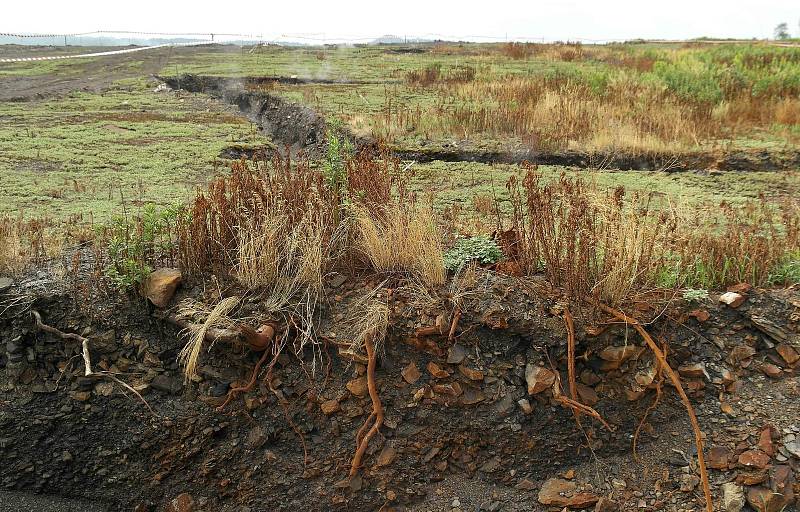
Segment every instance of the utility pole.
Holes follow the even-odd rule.
[[[64,45],[66,48],[67,44],[67,35],[64,35]]]

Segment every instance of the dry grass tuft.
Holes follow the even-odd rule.
[[[188,333],[191,337],[178,356],[178,361],[184,368],[185,379],[187,383],[197,376],[197,370],[200,354],[209,328],[216,327],[229,328],[233,322],[227,315],[240,304],[240,298],[235,296],[223,299],[211,310],[203,323],[196,328],[189,328]],[[178,312],[179,316],[193,316],[197,311],[196,306],[184,302]]]
[[[419,276],[427,285],[441,285],[445,279],[445,270],[443,261],[441,236],[432,209],[419,206],[404,207],[399,206],[392,206],[382,211],[370,212],[363,208],[353,208],[353,214],[357,236],[356,245],[376,271],[410,273]]]

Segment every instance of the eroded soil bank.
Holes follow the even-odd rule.
[[[380,352],[376,384],[387,416],[378,436],[372,440],[357,478],[348,478],[357,432],[372,411],[362,364],[337,349],[353,335],[346,324],[364,291],[379,285],[377,279],[331,277],[318,327],[322,344],[317,351],[285,349],[270,376],[263,367],[255,387],[217,411],[231,387],[248,382],[259,353],[221,342],[202,353],[198,378],[186,383],[175,358],[186,340],[168,319],[178,300],[189,298],[210,303],[219,290],[200,282],[185,282],[169,309],[161,310],[134,298],[92,289],[89,277],[61,281],[42,271],[3,289],[0,323],[0,485],[2,489],[80,498],[108,510],[202,510],[206,511],[337,510],[560,510],[565,505],[594,507],[594,501],[624,510],[701,510],[702,494],[697,484],[691,432],[683,409],[669,385],[642,429],[638,461],[632,458],[631,439],[656,393],[652,357],[631,330],[577,315],[579,400],[594,406],[614,431],[584,416],[579,429],[571,411],[558,404],[549,390],[530,392],[529,366],[555,369],[566,383],[566,333],[557,301],[544,285],[485,272],[465,303],[452,340],[439,325],[443,316],[449,328],[453,312],[446,304],[395,288],[392,294],[389,332]],[[672,306],[648,329],[669,345],[670,363],[680,370],[706,435],[706,451],[716,450],[711,478],[715,499],[721,504],[724,483],[738,480],[756,490],[788,482],[791,488],[800,461],[796,447],[798,407],[797,352],[800,293],[790,290],[752,290],[737,309],[710,301]],[[89,338],[95,369],[110,371],[142,393],[153,413],[122,387],[109,380],[84,377],[79,345],[39,331],[30,316],[37,310],[48,325]],[[563,505],[547,504],[546,481],[559,477],[569,488]],[[257,320],[265,315],[259,298],[247,299],[241,314]],[[235,288],[223,287],[226,296],[236,293]]]
[[[431,161],[497,163],[518,163],[527,162],[544,165],[557,165],[581,167],[598,167],[623,170],[662,171],[674,172],[715,169],[722,171],[770,171],[793,170],[800,168],[800,150],[724,150],[630,154],[622,152],[589,152],[573,150],[559,151],[540,151],[524,147],[497,151],[474,148],[467,142],[446,147],[424,148],[393,148],[394,155],[402,160],[414,160],[422,163]],[[313,81],[290,77],[245,77],[235,79],[189,74],[170,77],[157,77],[172,88],[197,93],[203,93],[238,106],[241,112],[260,127],[279,146],[289,146],[296,151],[302,150],[312,156],[319,156],[325,148],[326,126],[324,118],[310,107],[289,101],[277,95],[259,90],[263,85],[275,82],[289,84],[318,83]],[[375,147],[376,141],[368,137],[357,137],[350,133],[344,132],[358,147]],[[221,156],[248,156],[233,151]]]

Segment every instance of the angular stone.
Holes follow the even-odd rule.
[[[577,492],[577,485],[575,482],[558,478],[551,478],[544,483],[537,496],[539,502],[545,505],[551,505],[563,507],[585,508],[596,503],[599,499],[599,497],[590,493],[584,492]]]
[[[395,458],[397,453],[395,448],[391,444],[387,442],[384,446],[378,457],[376,461],[376,466],[381,467],[387,466],[391,464]]]
[[[516,484],[515,488],[519,490],[528,491],[534,490],[536,488],[536,484],[532,481],[526,478],[527,479],[522,479],[521,481]]]
[[[413,384],[417,382],[421,375],[415,363],[416,362],[411,361],[401,372],[401,377],[409,384]]]
[[[163,308],[168,306],[178,286],[182,280],[182,275],[180,270],[172,268],[162,268],[154,271],[148,276],[144,283],[143,288],[144,296],[152,302],[157,307]]]
[[[752,449],[754,450],[748,450],[739,455],[738,462],[743,466],[761,469],[765,468],[770,463],[770,457],[760,450]]]
[[[728,448],[721,446],[712,446],[709,450],[706,456],[706,460],[708,467],[715,469],[726,470],[730,463],[733,453]]]
[[[771,363],[763,363],[759,368],[764,374],[771,378],[776,379],[781,377],[783,372],[779,367]]]
[[[354,395],[360,397],[366,396],[368,393],[368,385],[366,376],[362,376],[351,380],[346,384],[347,389]]]
[[[441,379],[449,377],[449,373],[436,364],[436,363],[432,361],[428,363],[427,368],[429,372],[434,378]]]
[[[451,382],[453,383],[441,384],[434,384],[433,389],[434,393],[448,396],[457,397],[462,394],[462,388],[458,382]]]
[[[581,383],[576,383],[576,388],[577,394],[581,402],[589,406],[593,406],[599,402],[599,397],[594,389]]]
[[[719,302],[727,305],[732,308],[737,308],[742,305],[745,300],[746,300],[746,296],[735,292],[726,292],[719,297]]]
[[[338,401],[334,399],[323,402],[320,406],[321,410],[325,415],[329,416],[335,413],[340,410],[340,405]]]
[[[517,402],[520,407],[525,414],[530,414],[533,412],[533,408],[530,403],[531,402],[527,399],[523,398]]]
[[[782,512],[785,507],[783,496],[775,493],[770,489],[762,487],[752,487],[748,490],[747,497],[747,501],[756,512]]]
[[[469,368],[463,364],[458,367],[460,373],[469,379],[475,381],[481,381],[484,379],[484,375],[481,371]]]
[[[525,376],[528,394],[533,395],[540,393],[551,387],[555,381],[555,373],[545,367],[529,364],[526,367]]]
[[[447,364],[461,364],[466,357],[466,349],[460,344],[456,343],[448,349],[448,353]]]
[[[708,378],[708,375],[706,371],[704,363],[696,363],[694,364],[681,365],[678,369],[679,374],[684,377],[691,378]]]
[[[800,355],[798,353],[794,348],[787,344],[781,343],[776,346],[776,350],[783,360],[790,365],[794,365],[800,359]]]
[[[153,389],[166,393],[173,394],[177,394],[181,392],[183,385],[179,379],[162,374],[159,374],[154,378],[150,384]]]
[[[600,498],[595,505],[594,512],[615,512],[619,510],[619,505],[612,500],[606,497],[600,497]]]
[[[625,345],[623,346],[609,346],[600,351],[599,356],[605,362],[602,367],[603,370],[607,371],[616,369],[620,367],[622,363],[631,358],[635,358],[639,356],[643,350],[643,348],[635,345]]]

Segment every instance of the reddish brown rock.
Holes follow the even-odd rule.
[[[721,446],[714,446],[709,449],[706,458],[708,467],[715,469],[723,470],[727,469],[733,456],[732,452],[728,448]]]
[[[182,493],[169,502],[166,508],[166,512],[195,512],[195,502],[193,498],[190,494],[186,493]]]
[[[417,382],[421,376],[420,372],[415,363],[416,362],[411,361],[401,372],[401,377],[409,384],[413,384]]]
[[[346,385],[347,388],[353,395],[361,397],[368,395],[368,385],[366,376],[362,376],[355,379],[350,380]]]
[[[376,466],[381,467],[387,466],[391,464],[395,458],[397,453],[395,448],[391,444],[387,442],[378,456],[376,462]]]
[[[172,268],[162,268],[154,271],[146,278],[143,287],[143,294],[148,299],[157,307],[163,308],[168,306],[178,286],[182,280],[182,275],[180,270]]]
[[[771,363],[763,363],[759,368],[764,374],[771,378],[775,379],[780,378],[783,372],[779,367]]]
[[[575,482],[558,478],[551,478],[544,483],[537,496],[539,502],[545,505],[552,505],[562,507],[579,508],[586,508],[597,503],[600,497],[588,492],[581,492],[577,490],[577,485]]]
[[[432,361],[428,363],[427,368],[429,372],[434,378],[441,379],[449,377],[449,373],[438,365]]]
[[[459,383],[453,382],[454,383],[440,384],[434,384],[433,389],[434,393],[456,397],[460,396],[462,393],[462,389]]]
[[[753,450],[748,450],[739,455],[738,461],[740,465],[758,469],[763,469],[769,464],[770,458],[767,454],[757,449],[751,449]]]
[[[581,402],[587,405],[593,406],[599,402],[599,397],[594,389],[581,383],[576,383],[576,390],[579,398]]]
[[[719,302],[723,303],[727,305],[732,308],[737,308],[743,304],[746,299],[746,296],[735,292],[726,292],[719,297]]]
[[[752,286],[748,283],[738,283],[727,287],[726,291],[741,294],[745,294],[751,290]]]
[[[459,372],[467,378],[474,381],[481,381],[484,379],[484,375],[481,371],[469,368],[464,365],[459,365]]]
[[[776,346],[776,350],[783,360],[790,365],[794,365],[800,359],[800,355],[794,348],[789,345],[783,343]]]
[[[540,393],[551,387],[555,381],[555,373],[545,367],[529,364],[526,367],[525,375],[527,386],[528,394],[533,395]]]
[[[759,438],[758,448],[770,457],[774,456],[775,452],[773,442],[772,443],[773,434],[776,434],[774,427],[768,426],[761,431]]]
[[[334,399],[335,400],[330,400],[323,402],[320,406],[323,413],[328,416],[333,414],[340,410],[340,405],[338,401]]]
[[[637,358],[643,350],[643,348],[635,345],[625,345],[623,346],[609,346],[603,349],[598,355],[605,362],[602,367],[602,369],[607,371],[619,368],[623,362],[631,358]]]
[[[681,365],[678,369],[679,374],[684,377],[691,378],[707,378],[708,376],[704,364],[700,363],[694,363],[696,364]]]
[[[690,312],[689,316],[693,317],[699,322],[703,322],[707,321],[710,317],[709,311],[702,309],[697,309]]]

